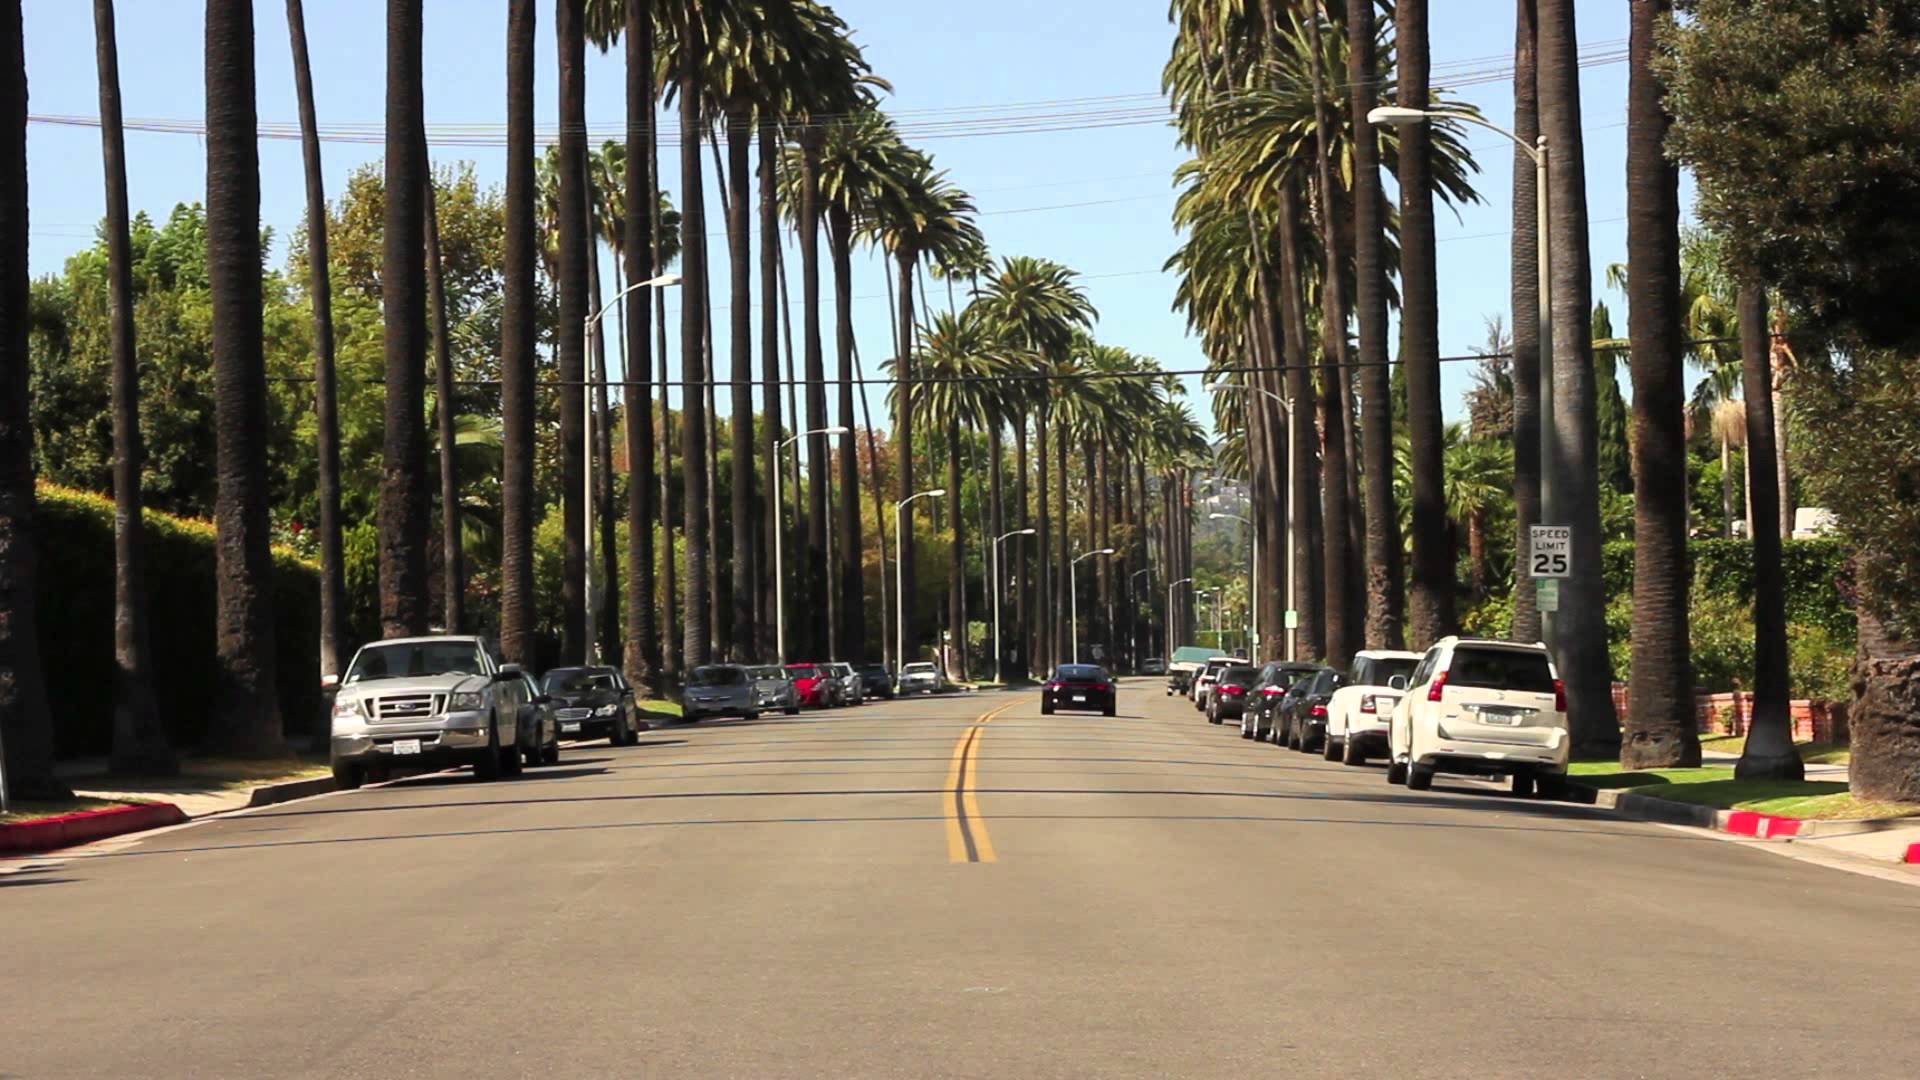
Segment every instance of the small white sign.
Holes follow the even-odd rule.
[[[1565,578],[1571,575],[1571,550],[1572,528],[1565,526],[1533,525],[1530,531],[1530,547],[1528,562],[1530,576],[1536,578]]]
[[[1299,625],[1299,611],[1290,609],[1284,612],[1284,627],[1287,629],[1297,629]]]
[[[1559,582],[1558,578],[1541,578],[1536,583],[1536,605],[1538,612],[1557,613],[1560,609],[1559,601],[1560,597]]]

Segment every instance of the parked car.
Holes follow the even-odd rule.
[[[1318,665],[1294,661],[1272,661],[1261,668],[1261,677],[1249,695],[1247,705],[1242,714],[1242,737],[1265,741],[1270,737],[1279,704],[1289,688],[1300,678],[1311,674],[1318,669]]]
[[[754,685],[757,707],[762,711],[778,710],[787,715],[797,714],[800,709],[800,698],[793,680],[786,669],[776,664],[751,667],[748,674]]]
[[[1166,661],[1158,657],[1147,657],[1140,662],[1138,673],[1143,676],[1161,676],[1167,673]]]
[[[1117,694],[1112,678],[1104,668],[1089,664],[1060,664],[1042,687],[1041,710],[1043,714],[1052,714],[1058,710],[1077,711],[1098,711],[1109,718],[1117,714]]]
[[[1322,670],[1327,670],[1324,665],[1313,664],[1309,671],[1298,673],[1274,708],[1270,737],[1275,745],[1290,747],[1294,745],[1294,726],[1296,718],[1304,711],[1304,702],[1312,687],[1315,678]]]
[[[607,737],[612,746],[627,746],[636,744],[639,726],[635,721],[635,693],[619,671],[611,667],[564,667],[550,670],[543,679],[544,693],[552,699],[561,734],[573,738]]]
[[[1308,753],[1320,750],[1324,744],[1328,711],[1328,702],[1335,691],[1345,683],[1345,676],[1333,668],[1322,668],[1306,680],[1306,684],[1297,700],[1292,703],[1289,715],[1289,746],[1297,751]]]
[[[1421,657],[1419,653],[1385,650],[1364,650],[1356,654],[1346,684],[1336,690],[1328,704],[1325,752],[1326,760],[1340,760],[1351,766],[1363,765],[1370,758],[1387,757],[1388,737],[1391,715]]]
[[[864,695],[869,698],[883,698],[889,700],[896,698],[897,694],[893,672],[883,664],[877,663],[862,664],[858,669],[864,684]]]
[[[917,693],[936,693],[944,688],[944,678],[936,665],[930,662],[915,662],[906,664],[901,669],[899,684],[899,693],[903,695]]]
[[[1216,676],[1208,695],[1208,721],[1217,725],[1229,719],[1239,719],[1244,712],[1250,692],[1259,679],[1260,670],[1250,665],[1233,665],[1222,669]]]
[[[560,727],[554,701],[531,676],[522,671],[519,676],[523,684],[516,696],[523,723],[533,728],[536,733],[530,749],[523,749],[524,763],[529,766],[558,764],[560,759]]]
[[[1409,679],[1409,687],[1392,714],[1389,737],[1391,757],[1389,780],[1426,791],[1438,771],[1511,778],[1515,795],[1530,795],[1539,788],[1558,789],[1566,772],[1571,743],[1563,685],[1544,646],[1448,636],[1427,650]]]
[[[795,687],[800,705],[807,708],[831,708],[838,704],[837,683],[821,665],[813,663],[789,663],[784,667]]]
[[[1176,693],[1190,697],[1192,684],[1209,657],[1213,655],[1213,650],[1198,646],[1184,646],[1176,648],[1168,664],[1166,694],[1170,696]]]
[[[335,781],[342,789],[359,787],[370,773],[381,777],[394,768],[471,766],[480,781],[519,775],[529,752],[538,756],[540,733],[524,722],[521,710],[527,687],[519,666],[499,663],[483,639],[467,635],[391,639],[369,644],[357,651],[342,677],[323,679],[323,688],[337,688],[331,711],[330,756]]]
[[[1216,656],[1208,660],[1195,679],[1191,696],[1196,710],[1205,713],[1208,703],[1207,696],[1219,673],[1227,667],[1247,664],[1246,659],[1226,656]]]
[[[842,704],[859,705],[864,704],[866,696],[864,679],[849,662],[832,662],[824,666],[834,675],[838,682]]]
[[[688,721],[697,721],[709,716],[734,716],[751,720],[760,717],[755,681],[749,677],[746,668],[733,664],[714,664],[693,668],[682,696],[683,718]]]

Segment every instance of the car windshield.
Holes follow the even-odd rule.
[[[773,666],[760,666],[749,669],[749,675],[756,680],[779,680],[784,679],[788,676],[784,669]]]
[[[743,669],[732,666],[708,666],[694,669],[689,678],[689,686],[729,686],[742,684],[745,676]]]
[[[1106,682],[1108,677],[1104,669],[1094,665],[1061,665],[1056,671],[1056,678],[1061,681],[1090,682]]]
[[[788,665],[785,670],[790,678],[797,679],[811,679],[820,677],[820,669],[812,665]]]
[[[902,668],[902,673],[906,675],[934,674],[936,669],[932,663],[911,663]]]
[[[1475,646],[1455,649],[1447,673],[1447,685],[1550,694],[1555,690],[1554,681],[1546,655],[1538,650]]]
[[[547,693],[575,693],[616,688],[614,674],[603,670],[572,668],[551,670],[545,677],[544,686]]]
[[[1224,669],[1219,678],[1220,683],[1241,687],[1251,687],[1258,681],[1258,671],[1250,666],[1236,666]]]
[[[358,653],[343,681],[347,684],[393,678],[428,677],[456,674],[478,674],[485,668],[479,649],[472,642],[403,642],[365,647]]]
[[[891,674],[884,665],[876,664],[863,665],[860,670],[864,675],[885,677]]]

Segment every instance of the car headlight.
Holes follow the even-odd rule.
[[[460,712],[477,711],[483,708],[484,704],[482,694],[478,692],[456,692],[449,695],[446,702],[446,712]]]
[[[360,717],[359,703],[357,699],[335,700],[332,709],[332,716],[336,719],[356,719]]]
[[[601,717],[610,717],[616,715],[620,708],[616,705],[605,705],[595,709],[594,715]]]

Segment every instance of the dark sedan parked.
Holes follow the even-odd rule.
[[[635,745],[641,725],[634,718],[634,692],[618,670],[610,667],[569,667],[550,670],[543,679],[545,694],[552,699],[552,707],[562,737],[582,739],[604,734],[614,746]]]
[[[1250,693],[1242,721],[1242,737],[1266,741],[1270,737],[1280,704],[1288,690],[1299,680],[1310,676],[1319,670],[1319,666],[1311,663],[1292,661],[1271,661],[1261,669],[1260,679]]]
[[[1242,717],[1252,690],[1259,680],[1260,670],[1249,665],[1234,665],[1226,667],[1220,671],[1208,696],[1208,718],[1210,723],[1218,724],[1230,719],[1238,719]]]
[[[857,669],[865,687],[865,697],[891,700],[896,698],[897,694],[893,673],[883,664],[876,663],[858,665]]]
[[[1303,679],[1287,697],[1282,707],[1285,711],[1285,745],[1299,752],[1319,752],[1325,738],[1329,702],[1335,690],[1345,685],[1345,676],[1330,668],[1323,668],[1308,679]]]
[[[1053,675],[1043,687],[1041,712],[1049,715],[1058,710],[1083,711],[1098,711],[1109,717],[1115,716],[1117,711],[1116,691],[1111,676],[1100,666],[1083,664],[1063,664],[1056,667]]]

